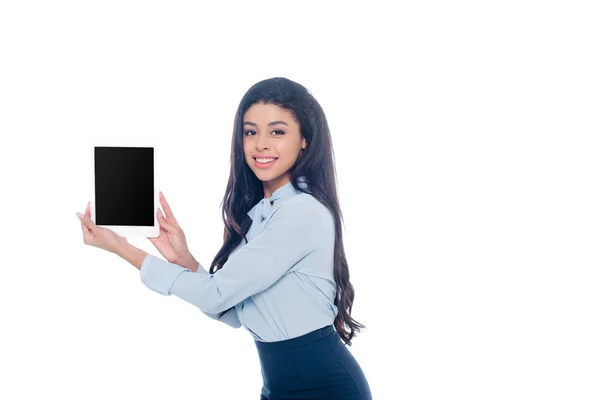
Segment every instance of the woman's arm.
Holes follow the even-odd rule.
[[[134,246],[129,243],[123,243],[119,247],[115,253],[119,256],[124,259],[130,263],[135,267],[140,270],[143,262],[146,257],[148,253]]]
[[[139,269],[141,269],[141,266],[148,253],[128,243],[124,243],[119,249],[120,250],[116,253],[121,257]],[[234,328],[239,328],[241,325],[234,306],[228,310],[216,314],[212,314],[201,310],[204,314],[213,319],[224,323]],[[186,265],[176,264],[196,272],[199,266],[199,264],[190,253],[190,258],[186,261],[182,263]]]
[[[149,253],[146,252],[134,246],[129,243],[123,243],[118,249],[116,253],[118,255],[140,270],[144,260]],[[184,260],[175,263],[196,273],[199,264],[190,252],[188,257]]]
[[[211,314],[218,314],[227,310],[250,296],[263,291],[276,282],[298,262],[309,254],[323,241],[328,243],[335,234],[333,218],[327,209],[310,197],[299,196],[286,202],[274,212],[263,231],[258,234],[229,257],[223,267],[214,274],[209,274],[199,263],[196,273],[192,273],[191,269],[161,260],[150,254],[143,259],[140,271],[141,280],[149,289],[164,295],[175,295]]]
[[[242,327],[238,317],[237,312],[235,306],[226,311],[215,314],[209,313],[201,310],[204,314],[213,319],[224,323],[234,328]]]

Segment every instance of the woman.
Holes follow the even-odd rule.
[[[243,326],[253,335],[259,356],[263,381],[261,400],[298,399],[371,399],[370,388],[361,368],[347,348],[356,332],[365,327],[350,317],[355,292],[351,283],[341,235],[341,214],[336,191],[332,144],[326,117],[320,105],[304,86],[285,78],[272,78],[257,83],[246,92],[238,107],[233,130],[230,176],[223,201],[224,243],[212,262],[208,273],[189,252],[184,234],[162,193],[159,198],[165,214],[157,211],[161,230],[158,238],[149,238],[167,262],[136,248],[114,232],[95,226],[90,218],[89,205],[81,219],[85,243],[113,252],[140,269],[141,280],[148,288],[164,295],[174,295],[198,307],[208,316],[236,328]]]

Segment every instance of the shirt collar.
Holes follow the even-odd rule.
[[[271,206],[270,202],[276,202],[279,200],[296,195],[296,194],[300,192],[295,189],[290,181],[274,191],[270,198],[263,197],[263,199],[256,204],[247,214],[254,221],[262,222],[262,220],[266,219],[273,210],[273,206]],[[303,176],[298,178],[299,186],[304,189],[307,188],[306,178]]]

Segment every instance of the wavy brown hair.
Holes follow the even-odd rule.
[[[232,251],[240,242],[242,238],[248,242],[246,235],[252,222],[247,212],[264,197],[263,184],[246,163],[243,146],[243,116],[250,106],[256,103],[274,104],[290,111],[299,125],[301,134],[307,141],[305,149],[290,170],[290,181],[296,190],[310,194],[329,209],[335,221],[334,276],[337,288],[334,304],[339,310],[334,322],[334,327],[346,345],[351,346],[351,341],[355,333],[366,327],[352,318],[351,313],[355,292],[350,280],[350,276],[342,239],[342,216],[337,195],[333,148],[329,128],[323,109],[310,92],[303,86],[286,78],[276,77],[261,81],[253,85],[244,95],[239,104],[235,117],[231,144],[230,173],[224,197],[221,204],[222,216],[225,226],[224,231],[223,244],[211,264],[209,273],[213,274],[223,267]],[[307,188],[302,190],[298,184],[298,177],[306,177]]]

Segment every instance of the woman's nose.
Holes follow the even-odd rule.
[[[269,139],[267,135],[261,135],[259,134],[257,138],[257,147],[259,150],[264,148],[267,149],[269,148]]]

